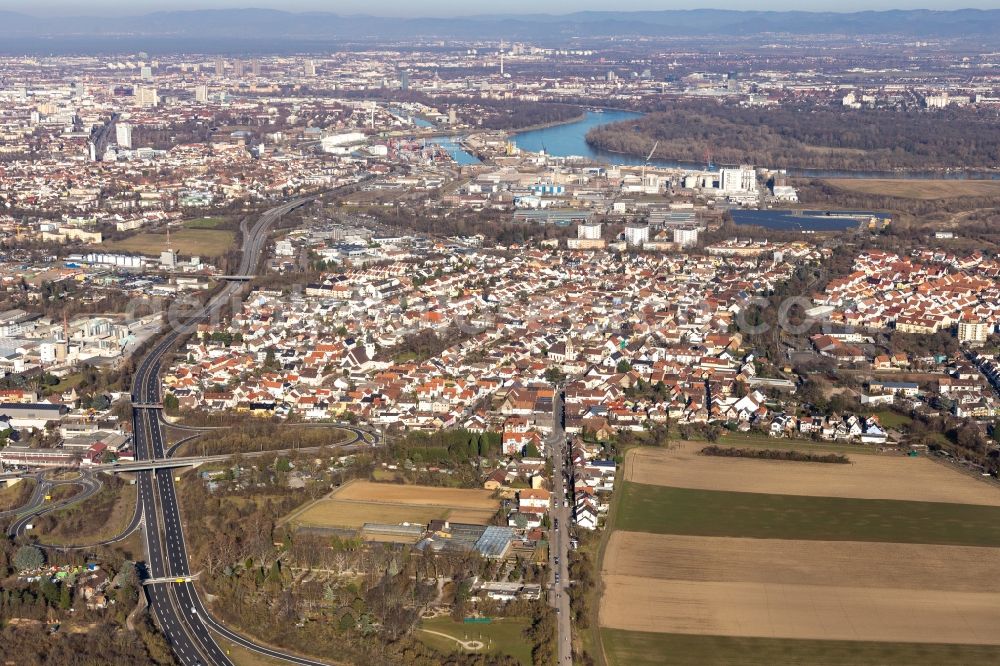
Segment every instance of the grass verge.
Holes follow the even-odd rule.
[[[33,479],[25,479],[20,482],[10,486],[0,486],[0,511],[6,511],[16,509],[28,502],[37,482]]]
[[[120,535],[134,515],[136,501],[137,487],[133,485],[124,485],[119,488],[106,487],[90,499],[45,516],[37,521],[36,528],[42,541],[52,545],[78,545],[103,541]]]
[[[287,664],[289,662],[272,658],[247,649],[213,632],[212,634],[223,651],[235,666],[279,666]]]

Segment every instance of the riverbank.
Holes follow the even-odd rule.
[[[778,166],[756,165],[773,171],[784,170],[789,177],[807,179],[817,178],[832,179],[903,180],[916,181],[923,180],[994,181],[1000,180],[1000,168],[978,167],[971,169],[961,169],[954,167],[944,167],[917,169],[909,169],[901,167],[885,171],[842,169],[830,170],[788,165]],[[723,168],[737,168],[740,164],[712,164],[710,169],[691,161],[659,155],[648,161],[651,166],[717,171]],[[606,148],[588,138],[585,143],[593,152],[625,158],[633,165],[644,160],[645,155]]]
[[[560,157],[577,156],[594,159],[599,162],[609,162],[590,151],[584,139],[587,132],[594,127],[622,120],[640,117],[638,113],[618,111],[606,111],[601,113],[584,109],[577,120],[555,123],[545,127],[534,129],[526,129],[511,133],[510,137],[521,150],[536,153],[544,151],[549,155]]]
[[[656,137],[660,153],[648,161],[650,165],[668,168],[706,170],[706,165],[690,153],[701,153],[701,144],[676,134],[683,129],[672,125],[695,122],[690,118],[682,116],[675,123],[670,119],[649,119],[644,114],[626,113],[588,114],[588,118],[579,125],[583,135],[571,137],[577,140],[576,145],[560,147],[560,152],[549,150],[552,155],[580,155],[607,162],[622,164],[644,164]],[[915,163],[913,155],[905,155],[910,163],[906,166],[894,166],[883,169],[851,167],[851,163],[890,164],[894,161],[885,148],[866,150],[809,145],[799,141],[801,145],[797,151],[780,142],[776,144],[781,154],[769,160],[754,161],[755,166],[784,171],[791,177],[805,178],[940,180],[1000,180],[1000,168],[988,165],[968,167],[944,166],[924,166],[923,162]],[[748,161],[735,159],[735,155],[746,151],[731,147],[728,154],[729,160],[714,164],[712,170],[737,166]],[[608,125],[642,115],[637,131],[630,127],[607,129]],[[662,155],[672,139],[687,154],[683,157]],[[652,123],[652,129],[666,130],[667,139],[655,132],[643,133],[642,128]],[[722,138],[732,122],[707,129],[717,131]],[[753,144],[766,153],[767,140],[780,141],[766,137]],[[845,167],[831,168],[820,166],[826,162],[839,163]],[[536,136],[538,142],[551,143],[550,136]],[[812,166],[796,163],[797,159],[812,161]]]
[[[572,125],[586,120],[587,112],[582,110],[579,115],[569,119],[538,124],[515,130],[479,130],[472,132],[459,132],[441,133],[441,137],[436,137],[433,142],[445,149],[459,167],[488,162],[490,156],[475,149],[469,142],[469,137],[482,133],[497,132],[503,132],[508,141],[523,133],[547,130],[561,126]]]
[[[538,124],[510,130],[503,130],[508,136],[548,129],[565,125],[571,125],[575,123],[582,122],[587,118],[588,111],[582,110],[578,116],[564,120]]]

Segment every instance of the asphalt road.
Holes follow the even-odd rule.
[[[297,656],[256,644],[214,620],[204,606],[192,582],[156,583],[145,586],[154,614],[182,664],[220,664],[226,666],[232,663],[216,642],[209,629],[250,651],[304,666],[324,666],[324,662]],[[191,574],[171,470],[138,472],[139,496],[143,509],[148,558],[149,578],[182,578]],[[156,404],[160,402],[159,366],[163,356],[180,336],[190,331],[200,322],[215,315],[242,288],[240,283],[229,283],[184,324],[168,331],[141,362],[134,377],[132,399],[134,403]],[[289,202],[264,213],[252,227],[243,222],[243,251],[238,274],[251,274],[256,267],[270,227],[285,213],[311,199],[307,197]],[[146,408],[133,409],[133,421],[137,460],[163,459],[166,455],[158,410]],[[373,435],[354,430],[362,446],[378,441]]]
[[[43,477],[41,472],[36,471],[24,474],[21,478],[32,478],[36,480],[36,485],[28,501],[24,505],[4,511],[0,511],[0,518],[4,518],[8,516],[15,516],[26,511],[30,511],[41,505],[44,500],[45,490]]]
[[[5,513],[8,515],[13,514],[18,517],[8,526],[7,534],[15,537],[25,534],[28,526],[38,517],[46,513],[62,509],[87,499],[99,492],[103,484],[91,472],[83,471],[77,479],[55,482],[45,480],[41,473],[33,475],[38,482],[27,504],[19,508]],[[55,502],[48,502],[44,499],[57,485],[83,485],[83,490],[71,497]]]
[[[146,574],[154,579],[187,575],[187,558],[170,470],[137,472],[138,504],[142,510],[147,555]],[[180,662],[186,666],[198,664],[218,664],[226,666],[232,663],[224,653],[199,617],[191,613],[190,606],[185,609],[174,588],[178,583],[149,585],[145,587],[153,614]],[[137,460],[163,457],[162,433],[154,409],[133,409],[134,444]],[[169,347],[171,335],[166,337],[140,364],[135,376],[133,398],[151,402],[159,394],[158,361]]]
[[[161,583],[145,586],[153,613],[179,661],[184,665],[213,664],[228,666],[232,663],[211,634],[208,626],[219,627],[205,610],[191,582]],[[151,578],[182,578],[190,574],[186,547],[171,470],[137,472],[138,499],[142,509],[147,555],[147,575]],[[142,404],[160,403],[159,371],[161,360],[179,338],[192,330],[201,322],[216,315],[241,289],[241,283],[227,283],[206,305],[180,324],[174,323],[140,362],[133,379],[132,402]],[[256,267],[269,229],[282,215],[310,199],[304,198],[289,202],[263,213],[251,228],[244,221],[242,256],[238,274],[248,274]],[[146,408],[133,409],[133,432],[137,460],[162,459],[166,454],[157,410]],[[249,649],[293,662],[319,666],[320,662],[305,660],[263,647],[235,634],[230,639]]]
[[[550,588],[549,599],[557,613],[558,645],[558,666],[572,666],[572,628],[568,589],[569,583],[568,559],[570,538],[567,531],[571,525],[572,516],[566,497],[567,485],[564,478],[566,470],[567,449],[565,433],[563,428],[564,406],[561,389],[556,389],[553,399],[554,426],[552,434],[548,440],[548,447],[553,467],[552,502],[550,513],[552,524],[549,537],[550,547]]]
[[[188,666],[210,664],[231,666],[232,662],[213,637],[210,629],[249,650],[274,658],[305,666],[325,666],[324,662],[296,656],[256,644],[215,621],[202,604],[193,583],[183,581],[191,574],[171,469],[137,471],[137,507],[132,523],[143,526],[147,557],[145,578],[176,579],[181,582],[159,583],[144,586],[153,614],[181,664]],[[189,314],[181,324],[173,322],[138,365],[134,376],[131,399],[134,404],[156,404],[160,402],[159,372],[161,360],[179,338],[191,331],[200,323],[217,315],[243,286],[234,282],[225,285],[205,306]],[[257,266],[269,229],[283,214],[308,201],[313,197],[302,197],[265,211],[252,226],[241,224],[243,235],[242,259],[237,274],[250,274]],[[155,460],[167,457],[158,410],[150,408],[134,408],[132,416],[134,445],[137,460]],[[42,510],[46,511],[85,499],[100,489],[100,485],[89,474],[84,493]],[[374,435],[355,429],[358,448],[378,442]],[[41,482],[28,504],[17,511],[32,510],[38,506],[37,496],[45,497]],[[25,522],[40,512],[35,512],[16,521],[12,527],[15,533],[19,524],[23,533]]]

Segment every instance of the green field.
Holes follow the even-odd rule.
[[[622,487],[616,529],[653,533],[781,539],[835,540],[1000,547],[1000,507],[891,500],[874,500],[697,490],[625,482]]]
[[[207,229],[182,229],[170,234],[170,246],[184,256],[214,257],[224,255],[234,243],[235,233],[227,230]],[[138,253],[156,257],[167,248],[165,233],[144,232],[116,241],[110,241],[103,244],[102,249]]]
[[[183,226],[187,229],[214,229],[227,221],[224,218],[216,217],[207,217],[184,221]]]
[[[751,638],[636,632],[611,629],[601,629],[609,666],[711,665],[763,665],[781,664],[785,666],[868,666],[892,664],[912,666],[937,666],[943,664],[1000,664],[1000,649],[994,646],[848,641],[839,641]]]
[[[890,410],[881,410],[873,413],[877,417],[882,425],[888,428],[897,429],[910,424],[913,420],[909,417]]]
[[[524,631],[529,625],[529,620],[525,618],[506,618],[498,619],[488,624],[468,624],[454,622],[449,615],[421,621],[420,628],[429,630],[452,636],[460,640],[480,640],[487,644],[487,648],[479,652],[483,654],[505,654],[515,658],[525,666],[531,666],[531,643],[524,635]],[[426,631],[417,631],[415,635],[420,641],[437,650],[447,654],[461,650],[459,644],[444,637],[431,634]],[[492,649],[489,649],[489,641],[492,641]]]
[[[45,395],[53,395],[79,387],[83,379],[83,373],[79,372],[74,372],[60,379],[58,384],[51,385],[44,388]]]

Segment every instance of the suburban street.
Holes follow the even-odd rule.
[[[566,467],[567,446],[563,426],[564,408],[561,388],[557,387],[553,399],[553,411],[554,421],[552,434],[547,442],[553,469],[552,507],[549,512],[553,523],[550,532],[550,602],[557,611],[558,645],[558,665],[563,666],[570,666],[572,662],[572,636],[570,604],[567,589],[569,583],[568,568],[568,558],[570,537],[567,532],[571,524],[571,511],[566,500],[566,484],[564,474]]]

